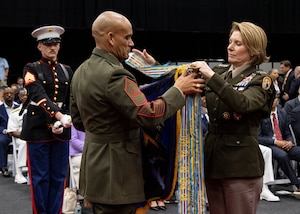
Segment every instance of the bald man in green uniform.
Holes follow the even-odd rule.
[[[86,136],[81,165],[79,190],[86,200],[92,203],[94,214],[111,213],[120,213],[125,214],[134,213],[138,202],[145,201],[140,136],[140,127],[153,127],[174,114],[185,102],[185,94],[203,92],[200,88],[204,86],[204,79],[195,79],[196,73],[191,75],[182,75],[169,90],[158,99],[150,102],[146,100],[145,96],[139,89],[134,76],[122,66],[121,62],[129,57],[129,53],[134,45],[132,38],[132,26],[128,19],[122,15],[111,11],[105,11],[97,17],[92,26],[92,32],[96,45],[90,58],[83,63],[76,71],[71,84],[71,114],[73,123],[76,128],[85,132]]]

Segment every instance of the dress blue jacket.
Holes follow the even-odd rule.
[[[298,147],[300,144],[300,105],[296,106],[289,114],[289,122],[291,125],[293,129],[297,143]]]
[[[3,130],[6,129],[7,129],[8,117],[10,115],[7,115],[5,104],[4,103],[0,105],[0,133],[3,133]],[[13,104],[13,109],[17,108],[18,106],[18,104],[16,103]]]

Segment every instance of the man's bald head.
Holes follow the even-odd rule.
[[[296,78],[300,77],[300,66],[296,66],[294,70],[294,74],[295,78]]]
[[[126,27],[130,26],[131,28],[131,24],[129,20],[124,16],[123,15],[116,12],[110,11],[105,11],[98,16],[93,23],[92,28],[92,34],[95,40],[96,44],[96,46],[102,46],[104,41],[103,41],[109,32],[113,32],[115,33],[119,31],[126,30]]]
[[[129,57],[129,53],[134,45],[132,38],[133,31],[132,30],[132,26],[129,20],[124,16],[118,13],[111,11],[105,11],[98,16],[93,23],[92,28],[92,34],[95,40],[96,48],[101,49],[116,56],[121,62]]]

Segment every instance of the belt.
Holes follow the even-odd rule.
[[[61,108],[63,104],[63,102],[54,102],[52,103],[56,105],[60,108]],[[30,101],[30,105],[38,106],[37,105],[37,103],[33,101]]]
[[[255,127],[249,127],[249,125],[234,125],[230,124],[226,125],[220,124],[210,124],[212,123],[208,124],[208,132],[212,134],[234,134],[247,135],[251,135],[256,136],[258,133],[258,129],[255,125]]]
[[[90,132],[86,130],[85,132],[86,134],[86,138],[90,140],[94,141],[94,143],[105,144],[109,142],[117,142],[129,140],[135,139],[139,139],[140,137],[140,132],[137,130],[129,130],[125,132],[114,133],[106,134],[95,134]]]

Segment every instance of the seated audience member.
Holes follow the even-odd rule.
[[[293,99],[289,100],[285,103],[284,108],[285,112],[289,115],[292,110],[297,106],[300,104],[300,87],[299,85],[298,92],[298,96]]]
[[[281,87],[283,86],[281,86],[279,81],[278,80],[279,76],[279,72],[277,68],[272,68],[269,72],[270,77],[271,77],[274,84],[274,85],[276,92],[276,93],[280,94],[281,92]]]
[[[18,88],[18,84],[17,83],[13,83],[10,85],[10,89],[11,87],[14,91],[15,93]]]
[[[23,77],[18,77],[17,80],[18,88],[23,88],[24,86],[24,81]]]
[[[3,104],[4,98],[3,97],[4,89],[8,86],[1,86],[0,89],[0,105]]]
[[[300,66],[296,66],[298,67],[295,67],[294,74],[294,79],[292,80],[290,88],[288,94],[288,100],[290,100],[296,98],[298,95],[298,90],[300,86]]]
[[[81,161],[82,157],[82,153],[84,145],[85,137],[85,132],[83,132],[78,130],[73,126],[71,126],[71,138],[69,142],[69,154],[71,157],[71,162],[73,174],[75,179],[77,191],[79,188],[79,178]],[[89,209],[90,211],[92,209],[92,205],[87,201],[84,201],[84,210],[89,213]],[[79,200],[82,200],[83,198],[80,194],[79,196]]]
[[[73,174],[75,178],[77,190],[79,187],[79,176],[81,160],[84,143],[85,137],[85,133],[76,129],[73,125],[71,128],[71,138],[69,142],[69,153],[71,157],[71,163],[73,171]]]
[[[17,108],[11,111],[10,115],[8,120],[7,131],[10,135],[10,136],[15,137],[15,145],[18,152],[17,153],[17,158],[16,169],[15,182],[19,184],[22,184],[27,183],[27,179],[23,176],[22,169],[27,166],[26,165],[27,158],[26,151],[26,141],[20,139],[20,135],[22,128],[23,120],[23,116],[26,112],[26,107],[23,107],[24,102],[27,100],[27,90],[24,88],[20,88],[22,89],[18,89],[18,93],[17,95],[21,103],[21,105]],[[22,110],[21,115],[20,114],[20,110],[21,112]]]
[[[299,162],[300,160],[300,147],[294,145],[293,138],[289,126],[286,112],[282,109],[278,107],[279,100],[277,96],[274,100],[270,117],[265,119],[261,120],[259,128],[259,143],[263,145],[267,146],[272,149],[273,158],[277,161],[279,166],[285,174],[290,180],[292,185],[295,185],[298,191],[300,187],[300,182],[297,177],[295,172],[291,164],[291,160],[295,160]]]
[[[10,114],[10,113],[14,108],[18,107],[18,104],[14,102],[14,95],[15,97],[14,91],[10,87],[6,87],[4,90],[3,96],[4,100],[3,104],[0,105],[0,169],[4,177],[10,177],[7,166],[7,160],[8,146],[9,144],[12,140],[10,136],[7,132],[7,128],[8,118]]]
[[[15,100],[13,100],[19,104],[21,104],[21,101],[19,97],[19,93],[22,88],[18,88],[17,90],[16,88],[15,95]]]
[[[291,124],[292,129],[295,135],[296,141],[298,146],[300,146],[300,105],[298,105],[294,108],[293,108],[291,112],[289,112],[288,117],[289,124]]]
[[[265,165],[263,179],[263,187],[260,196],[261,201],[262,199],[268,201],[280,201],[279,197],[274,195],[269,189],[268,184],[274,182],[274,174],[272,160],[272,151],[269,147],[261,145],[259,145],[261,151],[264,159]]]

